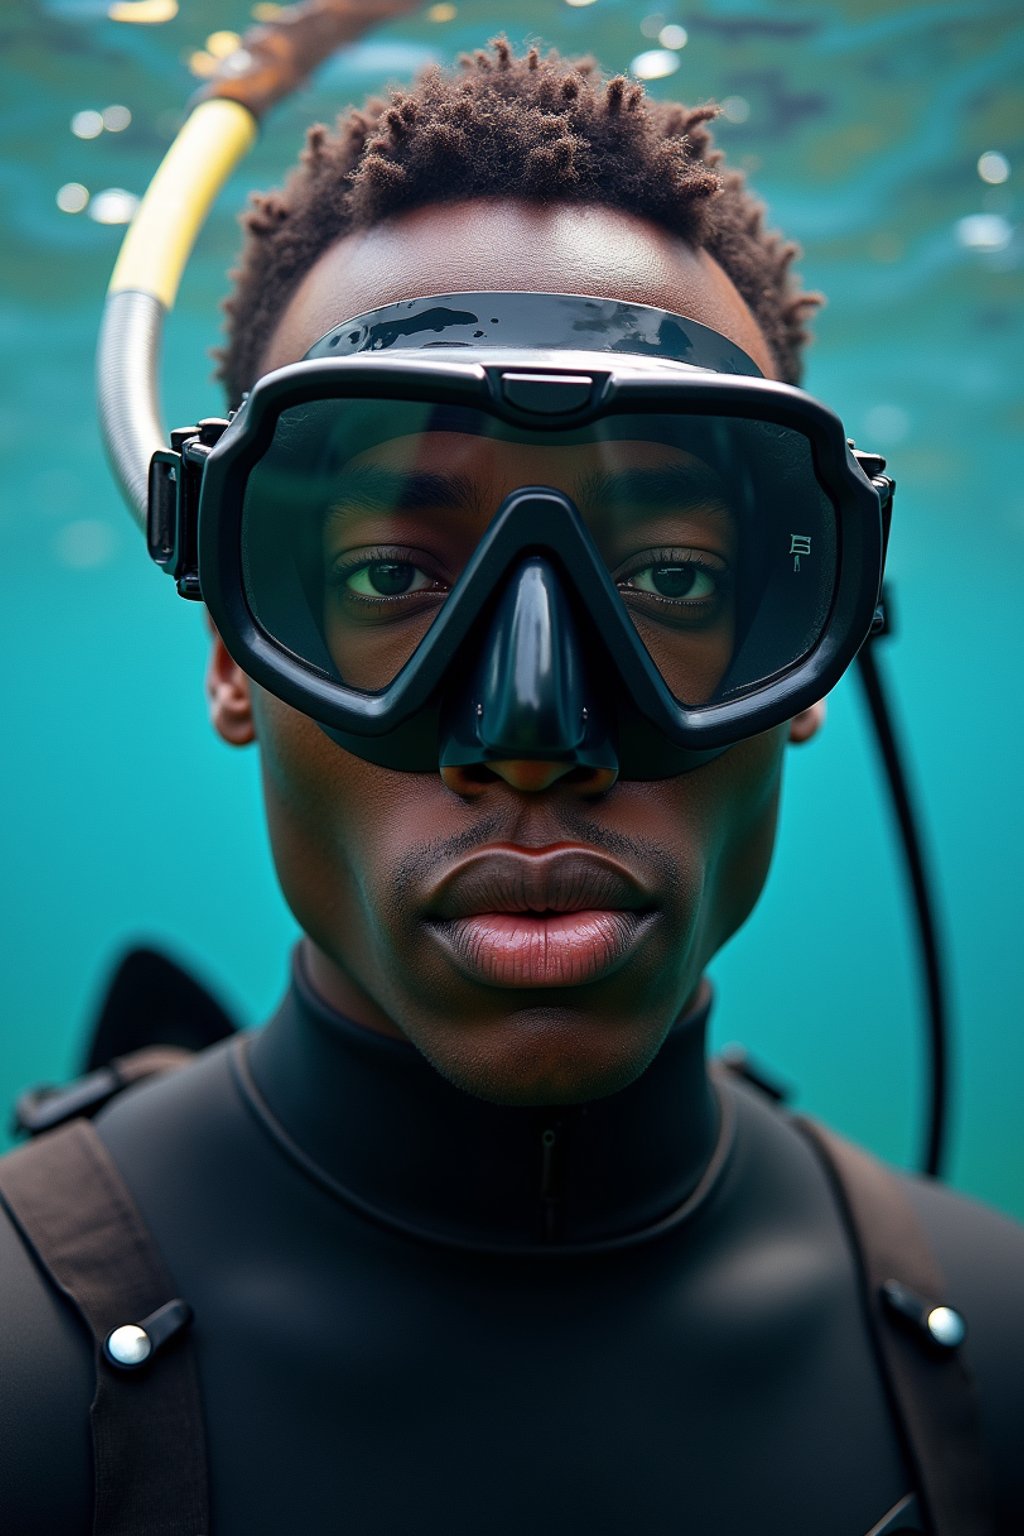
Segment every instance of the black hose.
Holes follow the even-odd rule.
[[[936,919],[917,821],[885,691],[874,654],[874,642],[870,639],[858,653],[858,670],[885,770],[901,837],[905,866],[911,885],[917,925],[918,943],[925,980],[929,1053],[929,1092],[922,1172],[938,1177],[943,1169],[948,1113],[949,1022]]]

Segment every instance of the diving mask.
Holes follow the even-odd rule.
[[[232,656],[256,682],[314,719],[343,747],[372,762],[412,772],[505,759],[553,759],[645,780],[679,773],[800,711],[834,686],[877,620],[891,493],[881,461],[852,451],[838,418],[804,392],[763,378],[749,358],[724,337],[690,320],[638,305],[565,294],[455,294],[393,304],[334,328],[299,362],[262,377],[230,422],[204,422],[155,455],[150,477],[149,550],[188,597],[203,597]]]

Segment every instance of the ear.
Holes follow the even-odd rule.
[[[230,655],[212,621],[207,617],[212,637],[212,649],[206,677],[206,689],[211,721],[215,729],[224,741],[233,746],[246,746],[256,740],[250,680]]]
[[[813,738],[823,726],[826,716],[826,704],[824,699],[818,701],[794,717],[789,724],[789,741],[793,744],[802,744]]]

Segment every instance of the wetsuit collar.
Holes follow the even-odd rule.
[[[591,1244],[656,1227],[707,1182],[706,1171],[721,1143],[719,1101],[706,1073],[703,1049],[711,989],[704,983],[697,1005],[674,1025],[654,1063],[630,1087],[599,1101],[559,1109],[503,1108],[477,1099],[446,1082],[412,1045],[368,1031],[332,1010],[310,988],[298,950],[291,987],[275,1017],[246,1049],[250,1100],[280,1142],[363,1207],[399,1225],[449,1241],[510,1248]]]

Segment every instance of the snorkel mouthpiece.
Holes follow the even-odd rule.
[[[544,760],[619,772],[618,756],[597,701],[586,657],[593,648],[584,645],[566,593],[553,565],[542,556],[530,556],[517,567],[501,594],[492,620],[481,641],[478,661],[460,687],[457,683],[443,712],[439,744],[439,767],[465,766],[512,760]]]

